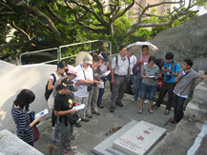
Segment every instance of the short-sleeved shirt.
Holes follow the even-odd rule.
[[[118,59],[118,61],[116,57],[113,58],[111,64],[111,68],[114,69],[114,73],[121,76],[126,76],[128,73],[128,68],[130,67],[129,64],[130,64],[127,56],[125,56],[123,60],[120,55],[121,54],[117,55]]]
[[[180,67],[179,63],[177,63],[174,59],[173,63],[169,63],[165,62],[164,67],[169,68],[172,72],[177,73],[175,72],[180,72]],[[169,73],[171,76],[171,77],[168,81],[166,80],[167,74],[168,73],[165,73],[164,80],[165,82],[170,83],[175,83],[175,78],[177,77]],[[176,63],[176,68],[175,66]]]
[[[141,76],[144,75],[150,74],[148,75],[150,76],[159,77],[160,71],[159,67],[155,64],[153,67],[151,67],[147,64],[145,65],[144,65],[141,72]],[[157,80],[156,80],[152,78],[143,78],[142,81],[142,83],[152,86],[156,86],[157,84]]]
[[[59,111],[66,111],[72,109],[73,105],[73,102],[74,98],[72,94],[60,94],[58,92],[55,98],[55,101],[54,110]],[[70,115],[71,114],[67,114],[69,115],[59,116],[60,121],[61,121],[68,119],[69,121]]]
[[[133,73],[132,69],[135,64],[136,64],[137,60],[136,56],[132,55],[133,56],[129,57],[130,61],[130,74],[134,74]]]
[[[140,72],[142,70],[143,66],[147,64],[150,56],[152,55],[149,54],[147,55],[138,56],[137,61],[138,62],[140,62],[141,59],[142,61],[140,65]]]
[[[77,66],[76,67],[78,74],[78,78],[77,76],[74,80],[74,84],[75,83],[79,80],[93,80],[93,71],[91,67],[87,67],[89,68],[86,70],[82,67],[82,64],[81,64]],[[78,86],[77,87],[78,91],[74,92],[74,95],[78,97],[88,97],[88,93],[87,89],[88,85],[86,84]]]
[[[180,96],[187,96],[184,98],[187,98],[190,92],[193,82],[193,80],[201,76],[202,75],[191,68],[188,74],[186,75],[185,76],[186,72],[185,74],[184,70],[181,70],[177,78],[178,78],[179,81],[178,82],[175,87],[174,89],[174,93]],[[184,77],[180,80],[179,80],[182,76]]]

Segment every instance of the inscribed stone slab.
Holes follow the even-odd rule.
[[[166,129],[160,127],[143,121],[141,121],[136,125],[124,134],[114,141],[113,146],[114,148],[122,151],[126,153],[126,154],[135,155],[142,155],[146,154],[159,139],[165,134],[166,130]]]

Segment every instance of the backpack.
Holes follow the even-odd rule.
[[[45,92],[45,97],[46,101],[47,101],[53,90],[54,89],[48,90],[48,86],[49,80],[46,85]],[[50,74],[52,75],[54,79],[53,84],[54,85],[56,81],[56,78],[54,73]]]

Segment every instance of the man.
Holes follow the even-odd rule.
[[[123,107],[123,103],[122,105],[121,100],[122,99],[127,86],[127,81],[129,80],[130,76],[130,65],[129,58],[125,55],[127,54],[127,50],[125,46],[120,46],[119,51],[119,55],[118,55],[112,59],[111,68],[111,83],[113,84],[111,98],[111,105],[110,112],[114,112],[116,104],[120,106],[121,107]]]
[[[128,54],[128,56],[130,60],[130,79],[133,85],[134,90],[136,85],[135,84],[135,77],[132,71],[133,66],[136,64],[137,60],[136,56],[133,55],[133,52],[129,51]]]
[[[166,60],[164,66],[162,68],[165,74],[164,75],[164,81],[161,87],[161,89],[159,95],[158,100],[155,106],[160,107],[160,105],[163,101],[163,100],[165,96],[167,92],[168,94],[168,101],[166,105],[165,114],[168,115],[171,109],[172,105],[173,94],[173,90],[176,84],[175,81],[176,76],[178,76],[180,69],[180,65],[174,59],[174,55],[170,52],[166,54],[165,58]]]
[[[191,68],[193,64],[192,60],[190,59],[185,59],[182,65],[182,69],[180,72],[178,76],[175,80],[177,83],[177,84],[174,89],[173,94],[174,112],[174,117],[171,121],[171,123],[176,123],[180,121],[183,117],[183,105],[186,98],[188,98],[188,96],[190,92],[193,82],[194,79],[199,77],[202,78],[202,79],[207,77],[207,75],[202,75],[198,73]]]
[[[93,61],[93,59],[91,55],[89,54],[87,55],[86,55],[81,64],[77,66],[76,67],[78,74],[78,78],[77,76],[74,80],[75,85],[76,84],[78,91],[74,92],[75,101],[78,102],[82,102],[80,103],[85,104],[85,108],[84,109],[79,111],[79,115],[80,115],[82,121],[88,122],[89,120],[90,119],[86,118],[86,109],[88,102],[88,94],[89,96],[88,89],[89,85],[92,84],[96,83],[97,84],[100,82],[98,81],[93,79],[93,71],[90,65],[92,65]]]

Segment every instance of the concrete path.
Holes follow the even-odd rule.
[[[164,115],[165,107],[161,106],[160,108],[154,110],[154,114],[149,114],[147,110],[148,106],[146,103],[144,106],[144,111],[142,115],[137,113],[138,107],[138,102],[131,102],[132,95],[124,94],[124,99],[122,100],[124,107],[117,107],[114,113],[109,112],[111,94],[109,90],[106,90],[103,100],[105,107],[104,109],[99,109],[101,114],[100,116],[93,115],[93,118],[88,122],[81,122],[82,127],[78,128],[74,127],[74,132],[75,140],[70,143],[74,145],[77,145],[78,149],[74,152],[71,151],[71,154],[75,154],[78,152],[87,155],[94,154],[90,151],[97,145],[109,136],[110,136],[109,132],[114,129],[123,126],[128,123],[132,120],[140,121],[142,120],[159,126],[167,129],[167,135],[175,128],[175,124],[167,123],[172,116],[172,112],[168,115]],[[35,147],[40,151],[45,154],[49,154],[49,146],[55,146],[54,154],[58,153],[57,152],[57,146],[52,142],[53,135],[53,131],[51,125],[51,120],[49,119],[39,126],[39,129],[41,133],[40,140],[35,143]]]

